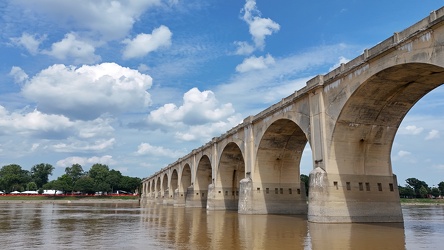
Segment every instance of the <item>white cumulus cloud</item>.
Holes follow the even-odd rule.
[[[115,0],[111,1],[105,0],[97,0],[93,1],[85,0],[71,1],[46,0],[42,1],[13,1],[13,4],[19,5],[26,9],[28,15],[33,14],[37,14],[37,18],[51,20],[59,25],[63,25],[72,30],[84,30],[94,35],[99,35],[102,39],[107,41],[112,40],[119,39],[126,36],[142,13],[153,7],[161,5],[161,0],[139,0],[135,1]]]
[[[79,138],[80,142],[85,143],[90,143],[86,140],[91,139],[111,136],[114,131],[113,127],[110,125],[112,119],[97,118],[97,119],[89,121],[76,120],[74,121],[62,115],[50,114],[43,113],[36,109],[30,112],[9,112],[2,106],[0,106],[0,135],[13,135],[27,136],[44,139],[52,139],[63,140],[69,138],[69,140],[73,140],[73,138]]]
[[[424,129],[425,128],[414,126],[416,125],[409,125],[405,127],[406,128],[401,131],[402,134],[417,135],[421,133]]]
[[[236,71],[241,73],[253,70],[257,70],[264,69],[268,68],[269,66],[275,64],[274,58],[270,55],[268,53],[266,57],[261,56],[259,57],[252,56],[248,58],[244,59],[242,63],[236,67]]]
[[[24,47],[31,55],[35,55],[39,53],[39,47],[42,42],[46,39],[46,36],[42,36],[27,34],[29,33],[24,32],[21,37],[10,38],[13,44]]]
[[[436,139],[440,137],[439,131],[434,129],[430,131],[426,137],[425,140],[429,140]]]
[[[100,56],[95,54],[95,48],[92,44],[85,41],[81,40],[77,37],[75,33],[70,33],[65,35],[65,37],[60,41],[52,44],[51,50],[45,50],[41,53],[46,54],[62,60],[71,59],[77,64],[84,63],[88,64],[95,63],[101,60]]]
[[[177,158],[184,155],[186,153],[176,151],[160,146],[152,146],[151,144],[147,143],[140,143],[137,150],[135,155],[146,155],[159,156],[164,157]]]
[[[125,39],[122,43],[126,44],[123,53],[123,58],[125,59],[138,58],[143,57],[149,53],[154,51],[162,47],[170,47],[171,43],[172,32],[170,31],[168,27],[162,25],[162,26],[153,30],[152,34],[146,34],[142,33],[138,35],[133,39]]]
[[[230,103],[220,105],[213,92],[211,91],[200,91],[196,88],[193,88],[185,93],[183,99],[183,105],[179,107],[171,103],[166,104],[158,109],[151,112],[148,117],[148,122],[170,126],[174,126],[178,123],[181,123],[191,125],[203,124],[220,120],[225,119],[234,113],[234,109]]]
[[[397,155],[402,158],[403,157],[405,157],[411,155],[411,152],[406,151],[402,150],[400,150]]]
[[[265,46],[265,38],[275,32],[279,31],[280,25],[269,18],[262,18],[260,12],[257,8],[256,4],[256,0],[247,0],[242,11],[244,14],[242,18],[249,26],[249,31],[253,39],[254,44],[256,49],[260,49],[262,50]],[[249,48],[246,43],[242,42],[237,42],[239,47],[236,53],[245,52],[245,48]]]
[[[36,102],[40,110],[46,113],[57,114],[63,114],[64,116],[76,119],[94,119],[106,113],[111,114],[116,114],[145,107],[149,105],[151,101],[150,95],[146,90],[150,88],[152,83],[152,78],[137,71],[119,65],[114,63],[103,63],[98,65],[84,66],[77,68],[70,66],[60,65],[54,65],[43,70],[26,82],[22,89],[23,95],[28,99]]]
[[[70,167],[74,164],[79,164],[83,166],[85,171],[85,166],[88,165],[92,165],[98,163],[100,164],[111,165],[115,164],[116,162],[112,157],[111,155],[105,155],[103,156],[83,157],[74,156],[72,157],[68,157],[64,159],[60,160],[56,162],[56,166],[59,167],[65,168],[66,167]]]
[[[28,76],[24,71],[24,70],[19,67],[15,66],[13,66],[10,71],[9,75],[13,77],[15,82],[17,83],[21,83],[25,82],[28,78]]]

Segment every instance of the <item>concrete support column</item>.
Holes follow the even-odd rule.
[[[238,210],[240,214],[307,214],[307,204],[304,185],[295,186],[295,184],[282,184],[262,183],[261,186],[255,186],[251,178],[246,178],[241,180]]]
[[[173,194],[170,194],[169,190],[168,190],[164,192],[164,196],[163,203],[165,205],[173,205],[174,203],[174,199]]]
[[[239,192],[239,190],[231,188],[214,187],[216,186],[212,184],[209,185],[208,193],[207,210],[238,210]]]
[[[187,188],[186,202],[185,206],[188,207],[197,207],[206,208],[207,206],[207,200],[208,190],[199,190],[195,189],[194,185],[193,185]]]
[[[254,209],[253,206],[254,205],[253,201],[252,190],[253,186],[251,177],[254,170],[254,162],[255,157],[254,150],[254,144],[253,121],[253,117],[249,116],[243,121],[245,125],[244,129],[245,139],[244,143],[245,151],[245,168],[246,174],[245,178],[240,181],[240,185],[238,207],[238,214],[251,214]]]
[[[320,168],[316,168],[310,174],[308,213],[308,218],[309,222],[328,223],[375,222],[403,222],[402,212],[400,202],[396,176],[375,176],[363,175],[341,174],[329,174]]]
[[[176,189],[174,193],[174,203],[173,205],[177,207],[181,207],[185,206],[186,196],[186,192],[179,192],[179,189]]]

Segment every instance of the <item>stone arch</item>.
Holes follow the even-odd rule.
[[[183,166],[181,174],[181,184],[179,187],[179,192],[183,192],[186,193],[188,188],[189,187],[191,186],[192,174],[190,165],[188,163]]]
[[[188,192],[186,200],[186,206],[191,207],[207,207],[208,187],[212,181],[212,168],[210,159],[207,155],[203,155],[198,162],[195,173],[194,183],[192,183],[193,188],[193,192]]]
[[[203,155],[200,159],[197,165],[196,172],[196,176],[194,185],[195,189],[205,191],[203,190],[208,190],[208,185],[211,183],[212,179],[212,168],[210,159],[207,155]]]
[[[300,170],[299,165],[304,148],[308,141],[306,135],[296,123],[287,119],[278,119],[269,126],[264,133],[261,139],[257,150],[254,174],[255,175],[253,179],[260,179],[263,184],[286,184],[298,182],[300,175]]]
[[[239,146],[233,142],[229,142],[223,149],[220,156],[219,163],[215,180],[213,209],[217,210],[220,209],[237,210],[238,208],[239,193],[240,187],[240,182],[245,176],[245,163],[244,156]]]
[[[329,156],[329,166],[334,167],[327,172],[337,172],[341,174],[358,174],[392,176],[391,159],[391,149],[398,128],[407,113],[421,98],[444,82],[444,68],[429,64],[419,63],[406,63],[387,68],[371,76],[352,93],[343,107],[336,121],[330,142],[332,149]]]
[[[161,193],[162,198],[167,198],[168,196],[168,175],[165,173],[164,172],[162,179],[162,188],[161,186],[162,195]]]
[[[157,178],[156,185],[156,198],[158,198],[162,197],[161,190],[161,181],[160,174]]]
[[[148,181],[144,181],[146,182],[143,182],[143,186],[144,188],[143,192],[145,197],[148,197],[149,196],[151,191],[150,188],[150,183],[152,182]]]
[[[308,141],[306,134],[303,131],[294,121],[287,119],[277,119],[267,127],[259,143],[256,155],[256,159],[252,179],[252,186],[253,200],[258,201],[254,209],[253,213],[306,214],[307,208],[305,190],[305,186],[300,180],[300,161],[305,147]]]
[[[169,193],[170,198],[174,198],[173,197],[175,193],[176,189],[178,189],[178,181],[179,183],[178,173],[176,169],[173,169],[171,174],[170,187],[170,191],[169,189],[170,195]]]

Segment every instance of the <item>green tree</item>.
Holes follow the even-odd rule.
[[[48,182],[49,176],[50,174],[51,176],[54,169],[53,165],[42,163],[35,165],[31,168],[31,172],[30,170],[32,180],[36,183],[39,188],[41,187]]]
[[[302,174],[300,175],[300,179],[303,183],[304,182],[305,189],[306,195],[307,197],[309,193],[309,176]]]
[[[111,170],[110,170],[107,176],[106,182],[111,186],[111,191],[114,192],[114,190],[120,189],[120,183],[123,176],[122,175],[120,171],[117,171],[113,169]]]
[[[435,187],[434,187],[432,188],[431,189],[431,195],[435,197],[439,197],[440,196],[440,192],[439,188]]]
[[[26,190],[32,191],[36,191],[38,188],[36,183],[34,182],[29,182],[26,186]]]
[[[125,191],[130,192],[135,192],[135,190],[139,189],[139,187],[141,184],[141,179],[136,177],[123,176],[121,179],[120,188]]]
[[[26,170],[22,170],[21,166],[16,164],[9,164],[11,165],[6,165],[1,168],[0,171],[0,182],[3,188],[6,192],[10,192],[15,190],[19,191],[23,191],[26,186],[27,183],[31,181],[30,173]]]
[[[428,191],[426,187],[425,186],[421,186],[420,190],[419,188],[419,193],[421,198],[426,198],[428,193]]]
[[[443,195],[444,195],[444,181],[440,182],[438,185],[438,189],[440,190],[440,194]]]
[[[92,166],[89,171],[88,174],[94,181],[95,185],[95,191],[98,192],[110,192],[111,190],[111,186],[108,182],[107,179],[110,171],[108,166],[103,164],[99,164],[97,163]]]
[[[82,193],[93,194],[95,193],[95,185],[94,181],[91,177],[87,176],[83,176],[79,178],[74,185],[74,190],[82,192]]]
[[[416,197],[416,196],[415,192],[413,188],[407,185],[405,187],[399,186],[398,187],[399,192],[400,196],[400,197],[405,198],[412,198]]]
[[[423,187],[427,190],[427,194],[429,192],[429,188],[426,182],[419,180],[416,178],[408,178],[406,181],[407,184],[414,189],[417,198],[423,197],[422,196],[420,192],[421,187]]]
[[[54,183],[53,186],[54,189],[59,190],[65,192],[74,190],[73,189],[72,179],[66,174],[64,174],[58,178],[57,179]]]
[[[81,165],[79,164],[74,164],[70,167],[66,167],[65,170],[65,174],[66,174],[71,178],[73,183],[74,183],[83,176],[85,175],[85,173]]]

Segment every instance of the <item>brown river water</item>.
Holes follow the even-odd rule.
[[[150,204],[144,205],[120,203],[112,204],[104,203],[82,204],[47,204],[5,203],[0,205],[0,249],[117,249],[121,250],[142,249],[342,249],[444,249],[444,206],[403,206],[404,223],[362,224],[320,224],[310,223],[302,216],[268,215],[241,215],[231,211],[214,211],[208,212],[204,209],[194,208],[181,208]]]

